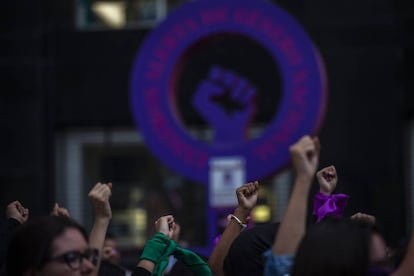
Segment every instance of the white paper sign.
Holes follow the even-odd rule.
[[[237,206],[237,199],[235,191],[237,188],[245,183],[245,162],[244,158],[235,156],[237,157],[223,157],[211,158],[209,162],[210,169],[209,176],[209,194],[210,206],[214,208]]]

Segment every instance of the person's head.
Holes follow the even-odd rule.
[[[88,248],[87,237],[82,227],[71,219],[63,217],[58,217],[48,216],[34,219],[23,225],[17,230],[9,244],[7,260],[7,271],[9,276],[41,276],[58,275],[62,276],[91,275],[95,272],[95,264],[99,257],[97,250]]]
[[[233,242],[224,261],[223,269],[226,276],[237,275],[262,275],[264,270],[264,265],[265,261],[263,255],[263,253],[271,247],[273,243],[275,235],[279,227],[279,223],[258,225],[252,228],[244,230]]]
[[[391,273],[395,267],[390,251],[383,236],[383,233],[377,225],[372,225],[372,231],[370,239],[369,250],[369,270],[368,275],[387,275]]]
[[[328,275],[332,276],[339,275],[344,276],[363,275],[367,275],[370,256],[369,253],[372,230],[370,226],[364,225],[359,222],[349,220],[331,219],[325,219],[325,220],[310,227],[306,233],[298,248],[291,274],[292,276],[301,275],[309,276],[314,275]]]
[[[102,259],[112,264],[119,265],[121,260],[120,252],[119,251],[116,240],[115,239],[111,234],[108,234],[105,239],[103,248]]]

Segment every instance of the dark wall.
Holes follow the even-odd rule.
[[[19,199],[29,206],[32,213],[38,213],[45,210],[45,202],[50,201],[49,183],[46,171],[49,164],[49,157],[46,153],[47,141],[49,141],[47,124],[46,89],[48,81],[44,76],[48,66],[45,51],[44,5],[31,1],[23,1],[19,3],[12,1],[5,1],[0,10],[1,25],[0,44],[1,53],[0,60],[0,77],[1,81],[0,96],[0,111],[1,117],[0,124],[1,132],[0,145],[1,149],[0,168],[0,179],[2,186],[1,208],[5,208],[6,202],[15,199]]]
[[[0,142],[0,176],[3,186],[1,201],[2,206],[12,199],[20,199],[35,213],[46,213],[54,200],[53,141],[55,132],[68,126],[133,126],[129,110],[128,97],[129,75],[133,59],[147,30],[93,31],[79,31],[75,29],[74,1],[38,1],[6,1],[1,8],[0,61],[0,77],[2,85],[0,96],[0,124],[2,131]],[[299,19],[314,40],[324,58],[329,82],[328,106],[324,122],[319,134],[323,145],[320,165],[335,164],[339,172],[341,191],[351,194],[348,212],[361,211],[376,214],[385,226],[388,237],[395,238],[406,233],[406,209],[404,189],[403,150],[403,126],[414,110],[412,67],[414,54],[412,42],[413,26],[413,10],[409,0],[335,1],[324,0],[290,1],[278,2]]]
[[[384,227],[389,239],[397,238],[404,230],[404,223],[407,213],[405,202],[403,160],[403,110],[404,84],[403,72],[405,47],[403,25],[393,1],[349,1],[340,3],[333,1],[308,1],[305,10],[304,22],[319,48],[325,61],[329,83],[328,107],[324,123],[319,135],[322,143],[321,165],[335,164],[339,174],[339,190],[352,195],[346,212],[350,215],[359,211],[376,215]]]
[[[56,34],[55,77],[55,89],[59,92],[55,94],[53,110],[56,124],[63,127],[70,125],[125,125],[132,126],[132,120],[129,110],[128,95],[130,71],[135,54],[147,30],[125,31],[81,31],[70,31]]]

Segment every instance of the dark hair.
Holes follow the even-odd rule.
[[[369,246],[372,229],[370,225],[358,221],[334,219],[327,219],[319,223],[311,226],[305,235],[298,248],[291,274],[293,276],[301,275],[302,276],[321,276],[325,275],[334,276],[343,276],[366,275],[368,270],[369,260]]]
[[[50,257],[52,244],[56,237],[62,234],[67,228],[74,228],[80,231],[85,239],[87,241],[87,236],[83,228],[78,223],[71,219],[64,217],[46,216],[44,217],[34,218],[24,224],[15,232],[9,245],[6,265],[8,274],[10,276],[20,276],[31,269],[40,269]]]
[[[107,232],[105,236],[105,239],[110,239],[115,240],[116,239],[114,234],[109,232]]]
[[[226,276],[239,275],[263,275],[265,259],[264,258],[263,253],[271,247],[273,243],[275,235],[279,227],[279,223],[258,225],[250,229],[244,231],[234,240],[224,261],[223,268]]]

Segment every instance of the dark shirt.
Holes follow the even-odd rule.
[[[99,271],[98,276],[124,276],[126,275],[126,271],[123,268],[106,261],[102,261],[100,267]]]
[[[272,223],[268,224],[258,225],[252,228],[244,230],[233,242],[225,259],[223,268],[226,275],[263,275],[265,259],[263,254],[267,250],[272,247],[275,235],[279,227],[279,223]]]
[[[0,275],[6,275],[5,272],[5,262],[7,254],[9,242],[10,242],[12,236],[17,228],[21,225],[20,222],[15,219],[11,218],[8,218],[1,223],[0,228]]]

